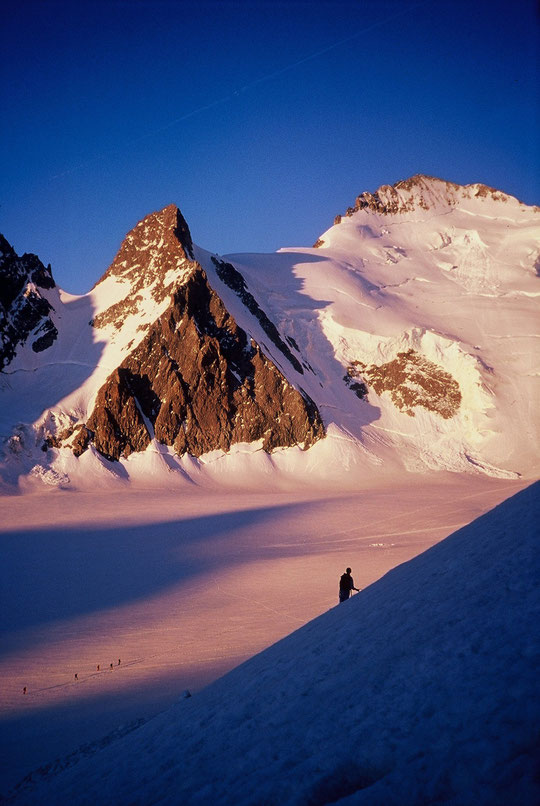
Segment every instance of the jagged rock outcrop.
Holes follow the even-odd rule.
[[[93,435],[82,423],[78,423],[63,430],[56,434],[48,434],[42,447],[44,451],[51,447],[69,447],[78,458],[88,447]]]
[[[392,185],[383,185],[375,192],[363,192],[356,199],[354,205],[347,208],[344,215],[339,214],[334,217],[334,226],[339,225],[344,218],[349,218],[359,211],[367,211],[377,215],[390,216],[423,211],[441,212],[458,207],[463,200],[472,199],[491,199],[505,204],[513,197],[486,185],[477,183],[464,186],[435,177],[419,174],[408,179],[399,181]],[[327,246],[325,239],[321,237],[313,244],[313,249]]]
[[[52,289],[55,285],[51,272],[51,266],[45,267],[35,254],[25,254],[20,258],[4,237],[0,234],[0,370],[9,364],[15,355],[18,345],[26,343],[30,338],[32,350],[39,352],[50,346],[59,334],[49,314],[53,309],[48,300],[40,293],[40,289]]]
[[[382,185],[375,193],[365,192],[356,197],[354,206],[348,208],[345,215],[349,217],[359,210],[366,209],[378,214],[387,215],[401,214],[417,210],[429,210],[436,206],[442,205],[451,208],[458,205],[460,200],[474,197],[483,198],[490,197],[497,201],[506,202],[509,197],[505,194],[483,184],[473,184],[464,186],[429,176],[418,174],[406,180],[399,181],[393,185]],[[339,224],[343,216],[337,215],[333,224]]]
[[[429,210],[434,196],[451,206],[455,203],[455,191],[460,190],[460,186],[452,183],[421,175],[417,175],[407,180],[398,182],[393,185],[383,185],[375,193],[365,192],[361,194],[356,198],[354,207],[347,208],[346,215],[349,216],[361,209],[367,209],[380,214],[389,215],[409,212],[419,208],[425,210]]]
[[[400,353],[393,359],[381,365],[367,365],[357,360],[352,363],[344,379],[346,383],[362,399],[366,399],[370,387],[379,395],[388,392],[394,405],[408,415],[414,417],[413,407],[419,406],[439,415],[444,419],[449,419],[458,413],[462,398],[458,382],[444,369],[411,349]]]
[[[153,324],[141,342],[111,375],[98,393],[93,411],[86,424],[86,432],[100,453],[112,460],[146,449],[153,435],[159,442],[173,447],[179,455],[187,453],[197,457],[216,448],[226,451],[235,443],[262,441],[263,450],[300,444],[306,447],[324,435],[324,428],[317,408],[308,396],[295,389],[238,325],[210,286],[205,273],[197,263],[193,263],[190,275],[174,292],[170,306]]]

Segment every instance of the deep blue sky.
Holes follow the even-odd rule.
[[[51,265],[58,284],[72,293],[85,293],[109,265],[126,232],[143,216],[174,201],[183,210],[195,242],[214,252],[271,251],[283,246],[310,245],[360,193],[423,172],[461,183],[481,181],[515,195],[530,204],[540,203],[540,170],[538,146],[538,17],[535,0],[355,0],[268,0],[237,2],[230,0],[132,0],[33,2],[13,0],[3,4],[2,33],[0,230],[19,252],[34,252]]]

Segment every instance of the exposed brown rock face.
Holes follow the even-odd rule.
[[[406,180],[398,182],[393,185],[383,185],[374,193],[365,192],[357,196],[354,207],[347,208],[346,215],[350,216],[359,209],[368,209],[376,213],[386,215],[410,212],[418,208],[426,210],[430,209],[430,203],[435,196],[450,206],[456,205],[456,192],[463,188],[459,185],[427,176],[418,175]]]
[[[61,447],[69,444],[75,456],[79,456],[87,449],[93,435],[88,430],[83,424],[79,423],[66,429],[55,435],[50,434],[46,438],[42,449],[46,451],[48,447]]]
[[[28,254],[19,257],[4,237],[0,235],[0,370],[12,361],[19,344],[23,344],[30,338],[33,351],[38,353],[51,345],[59,334],[50,316],[53,307],[40,292],[40,289],[51,289],[55,286],[50,267],[45,268],[36,255]]]
[[[410,416],[414,416],[413,407],[420,406],[439,415],[445,419],[449,419],[456,414],[461,403],[461,395],[459,384],[448,372],[411,349],[406,352],[398,353],[395,359],[382,365],[366,365],[359,361],[353,362],[345,379],[347,383],[362,398],[368,391],[366,383],[379,395],[388,391],[395,406]],[[357,383],[357,390],[350,380],[356,376],[362,378],[365,383]]]
[[[93,435],[88,430],[84,425],[81,424],[75,428],[74,433],[75,435],[71,442],[73,452],[75,456],[80,456],[86,450]]]
[[[109,458],[118,459],[121,455],[126,456],[135,451],[143,451],[149,443],[150,438],[138,405],[132,391],[130,372],[123,367],[115,370],[106,383],[99,391],[94,410],[87,424],[87,430],[93,431],[93,441],[98,451]]]
[[[142,290],[149,289],[153,300],[157,303],[161,303],[170,292],[172,286],[177,280],[179,272],[190,267],[193,257],[193,246],[189,229],[179,209],[173,204],[144,218],[127,235],[112,264],[97,285],[112,276],[125,283],[127,296],[96,316],[91,324],[97,328],[113,325],[117,330],[121,328],[127,315],[137,313],[143,300]]]
[[[307,447],[325,434],[318,410],[312,401],[289,384],[275,366],[248,337],[226,310],[220,299],[209,286],[204,271],[194,262],[191,275],[173,294],[171,305],[151,327],[143,340],[110,377],[98,393],[94,409],[86,426],[97,449],[108,458],[116,459],[147,447],[154,433],[159,442],[173,447],[178,454],[190,453],[196,457],[215,449],[227,450],[235,443],[263,440],[263,450],[270,451],[277,447],[300,444]]]

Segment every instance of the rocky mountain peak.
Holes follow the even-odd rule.
[[[156,272],[162,274],[173,268],[178,261],[193,260],[193,245],[188,225],[178,208],[173,203],[160,210],[150,214],[137,223],[135,227],[129,231],[111,265],[96,285],[101,283],[111,275],[132,282],[137,276],[152,271],[152,276],[148,279],[152,280]],[[156,260],[157,254],[165,252],[171,256],[171,261]]]
[[[72,449],[83,452],[91,441],[102,455],[114,460],[145,449],[154,437],[161,444],[173,446],[176,453],[197,456],[217,448],[227,452],[234,443],[260,441],[263,450],[294,445],[308,446],[324,436],[324,427],[316,405],[305,393],[294,388],[261,350],[238,325],[209,285],[205,271],[195,263],[186,281],[174,290],[168,307],[152,325],[142,340],[109,377],[97,394],[94,409]]]
[[[42,292],[55,287],[50,265],[45,267],[36,255],[27,252],[19,257],[13,248],[4,237],[0,234],[0,370],[12,361],[18,346],[30,340],[33,352],[39,352],[50,346],[56,338],[57,330],[50,316],[53,307]]]
[[[20,258],[4,236],[0,234],[0,271],[2,279],[2,285],[1,289],[2,301],[13,301],[25,284],[30,283],[40,288],[49,289],[56,287],[49,264],[46,268],[36,255],[29,253],[24,253]]]
[[[114,260],[94,289],[99,291],[111,285],[121,285],[122,291],[118,300],[118,287],[112,295],[104,293],[105,300],[114,295],[115,303],[106,307],[101,306],[92,324],[99,328],[112,325],[119,330],[128,315],[133,314],[142,315],[144,308],[160,305],[172,292],[177,284],[183,281],[194,268],[193,245],[188,225],[177,206],[172,204],[145,217],[127,234]]]
[[[408,202],[412,202],[414,198],[421,208],[425,203],[429,209],[438,203],[450,207],[459,205],[461,201],[474,198],[481,199],[491,198],[493,201],[505,203],[514,198],[503,192],[482,183],[475,183],[463,186],[449,181],[426,175],[418,174],[407,180],[398,181],[393,187],[397,192],[409,194]]]
[[[122,359],[96,394],[92,411],[87,421],[49,438],[46,445],[71,448],[78,456],[92,444],[104,456],[112,461],[146,449],[152,440],[171,447],[179,456],[187,453],[197,457],[214,449],[228,451],[233,444],[260,442],[264,451],[294,445],[307,447],[325,435],[324,426],[316,405],[303,390],[295,388],[233,318],[209,283],[207,274],[194,257],[189,227],[176,206],[171,205],[144,218],[129,232],[108,271],[91,293],[98,311],[91,324],[106,331],[106,339]],[[241,275],[228,263],[213,261],[220,279],[242,294],[244,302],[301,374],[302,367],[248,293]]]

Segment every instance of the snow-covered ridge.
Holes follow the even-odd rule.
[[[380,215],[401,215],[414,212],[434,212],[439,213],[457,206],[467,209],[475,209],[479,212],[487,212],[493,208],[492,203],[496,202],[500,215],[512,215],[518,210],[524,212],[528,207],[520,202],[516,198],[483,184],[477,183],[463,186],[433,177],[419,174],[407,180],[403,180],[391,185],[382,185],[375,193],[364,192],[356,198],[354,206],[347,209],[345,216],[349,217],[360,210],[365,210]],[[502,205],[508,205],[509,211],[501,210]],[[338,215],[334,223],[340,223],[342,217]],[[540,212],[540,208],[531,208],[536,212]]]

